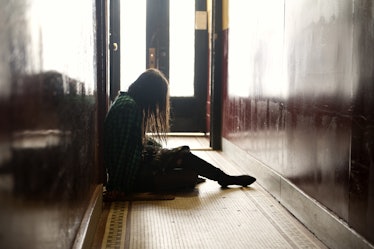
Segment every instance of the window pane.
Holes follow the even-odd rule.
[[[129,85],[134,82],[137,78],[146,68],[146,0],[138,0],[134,1],[130,0],[123,0],[121,3],[121,75],[121,91],[127,91]]]
[[[194,96],[194,56],[195,44],[194,46],[195,38],[194,39],[195,31],[195,1],[187,0],[170,0],[170,49],[169,79],[170,83],[170,96]]]

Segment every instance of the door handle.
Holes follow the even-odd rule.
[[[156,58],[156,48],[149,48],[149,52],[148,56],[149,62],[149,68],[156,68],[157,61]]]
[[[111,47],[112,51],[117,51],[118,49],[118,43],[114,42],[115,43],[112,43]]]

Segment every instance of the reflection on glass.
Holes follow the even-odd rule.
[[[190,1],[170,0],[170,66],[169,70],[170,90],[171,96],[194,96],[194,45],[195,5],[195,1]]]
[[[29,38],[26,49],[32,53],[33,58],[29,58],[33,63],[27,63],[29,68],[27,73],[31,74],[40,70],[45,72],[50,71],[55,71],[74,79],[83,82],[87,94],[93,94],[95,86],[94,71],[94,57],[94,28],[92,25],[93,16],[92,5],[89,1],[77,1],[73,0],[57,1],[48,1],[32,1],[29,7],[35,17],[27,20],[28,25],[31,25],[30,30],[34,32]],[[59,10],[57,11],[45,11],[51,9]],[[25,30],[30,29],[25,26]]]
[[[137,78],[146,68],[146,0],[139,0],[133,1],[129,0],[121,1],[121,45],[121,90],[127,90],[128,86],[137,79]]]
[[[250,41],[251,34],[247,31],[252,30],[247,26],[253,25],[253,21],[251,19],[251,15],[247,13],[250,10],[244,0],[232,1],[229,6],[229,31],[228,54],[228,80],[229,82],[228,87],[229,95],[245,97],[249,96],[250,88],[251,76],[253,73],[253,68],[250,61],[251,55],[248,53],[251,46],[251,39]],[[244,22],[246,25],[245,32],[242,26]]]
[[[56,129],[51,129],[49,130],[26,130],[19,132],[15,132],[13,135],[13,139],[12,148],[16,150],[29,149],[39,149],[43,148],[54,147],[62,144],[63,143],[70,143],[72,135],[70,131],[63,131]]]
[[[284,6],[282,1],[267,0],[257,1],[256,2],[244,0],[233,0],[229,2],[229,30],[228,53],[228,89],[229,95],[242,97],[257,96],[286,96],[288,89],[288,84],[284,77],[283,68],[283,26],[284,14],[283,10]],[[267,7],[272,5],[272,8]]]

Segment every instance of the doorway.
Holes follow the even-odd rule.
[[[198,0],[193,1],[189,0],[122,0],[120,6],[120,39],[121,43],[120,56],[120,89],[125,91],[132,82],[136,80],[137,76],[147,68],[157,68],[162,71],[169,80],[171,100],[171,132],[207,132],[206,115],[207,111],[206,107],[208,83],[208,34],[207,25],[204,26],[204,11],[206,14],[206,1]],[[195,15],[199,15],[199,25],[197,25]]]

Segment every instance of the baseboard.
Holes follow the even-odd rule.
[[[306,194],[285,178],[232,143],[226,139],[223,139],[222,144],[223,150],[223,154],[234,163],[244,172],[252,175],[257,178],[257,182],[263,187],[272,195],[327,246],[333,249],[352,249],[350,248],[374,249],[374,246],[372,245],[360,235],[352,229],[342,220],[315,200]]]
[[[102,210],[102,189],[103,189],[102,185],[97,185],[92,196],[89,204],[83,218],[73,245],[72,248],[77,249],[87,249],[91,248],[95,233],[97,227],[99,223]]]

